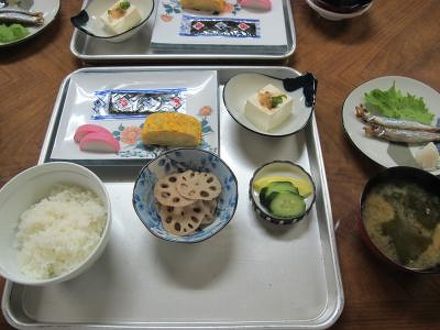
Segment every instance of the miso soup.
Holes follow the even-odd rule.
[[[379,184],[370,191],[363,205],[362,214],[366,229],[373,242],[385,255],[394,261],[406,267],[421,269],[428,269],[440,263],[440,196],[430,193],[416,184],[405,182]]]

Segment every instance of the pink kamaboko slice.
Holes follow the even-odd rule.
[[[266,11],[270,11],[271,9],[271,0],[240,0],[239,3],[243,8],[256,9]]]
[[[87,135],[91,133],[96,133],[107,134],[113,137],[112,133],[110,131],[103,127],[98,125],[90,124],[86,124],[79,126],[76,131],[74,137],[74,141],[79,144],[81,140]]]
[[[107,133],[89,133],[83,137],[80,141],[79,145],[81,151],[95,152],[102,153],[118,153],[120,149],[120,145],[119,141],[112,136]]]

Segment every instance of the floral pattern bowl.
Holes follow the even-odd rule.
[[[223,162],[220,157],[208,151],[199,149],[185,148],[180,148],[169,151],[161,155],[147,164],[140,172],[135,182],[133,193],[133,206],[138,216],[147,229],[155,236],[164,240],[175,242],[188,243],[193,243],[205,240],[215,235],[229,223],[235,212],[238,201],[238,188],[237,180],[234,174],[227,164]],[[218,204],[214,215],[215,219],[210,225],[191,234],[183,236],[173,234],[164,229],[162,222],[158,213],[157,206],[153,192],[155,183],[162,177],[172,174],[186,171],[191,170],[201,172],[209,172],[215,175],[219,180],[222,186],[222,190],[218,198]]]

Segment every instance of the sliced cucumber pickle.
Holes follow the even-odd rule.
[[[304,199],[298,194],[294,193],[290,191],[282,191],[280,192],[275,192],[273,193],[275,196],[270,195],[271,199],[268,208],[271,214],[277,217],[284,218],[296,218],[301,216],[305,213],[306,209],[306,205]]]
[[[289,191],[296,194],[299,194],[299,189],[290,182],[284,181],[280,181],[278,182],[272,182],[266,186],[261,190],[259,195],[261,203],[268,208],[271,201],[275,195],[273,194],[284,191]]]

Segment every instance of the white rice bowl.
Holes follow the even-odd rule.
[[[14,282],[29,285],[43,285],[62,282],[81,274],[99,258],[108,242],[111,222],[110,205],[108,194],[102,182],[93,172],[79,165],[59,162],[43,164],[30,168],[19,174],[7,183],[0,191],[0,275]]]

